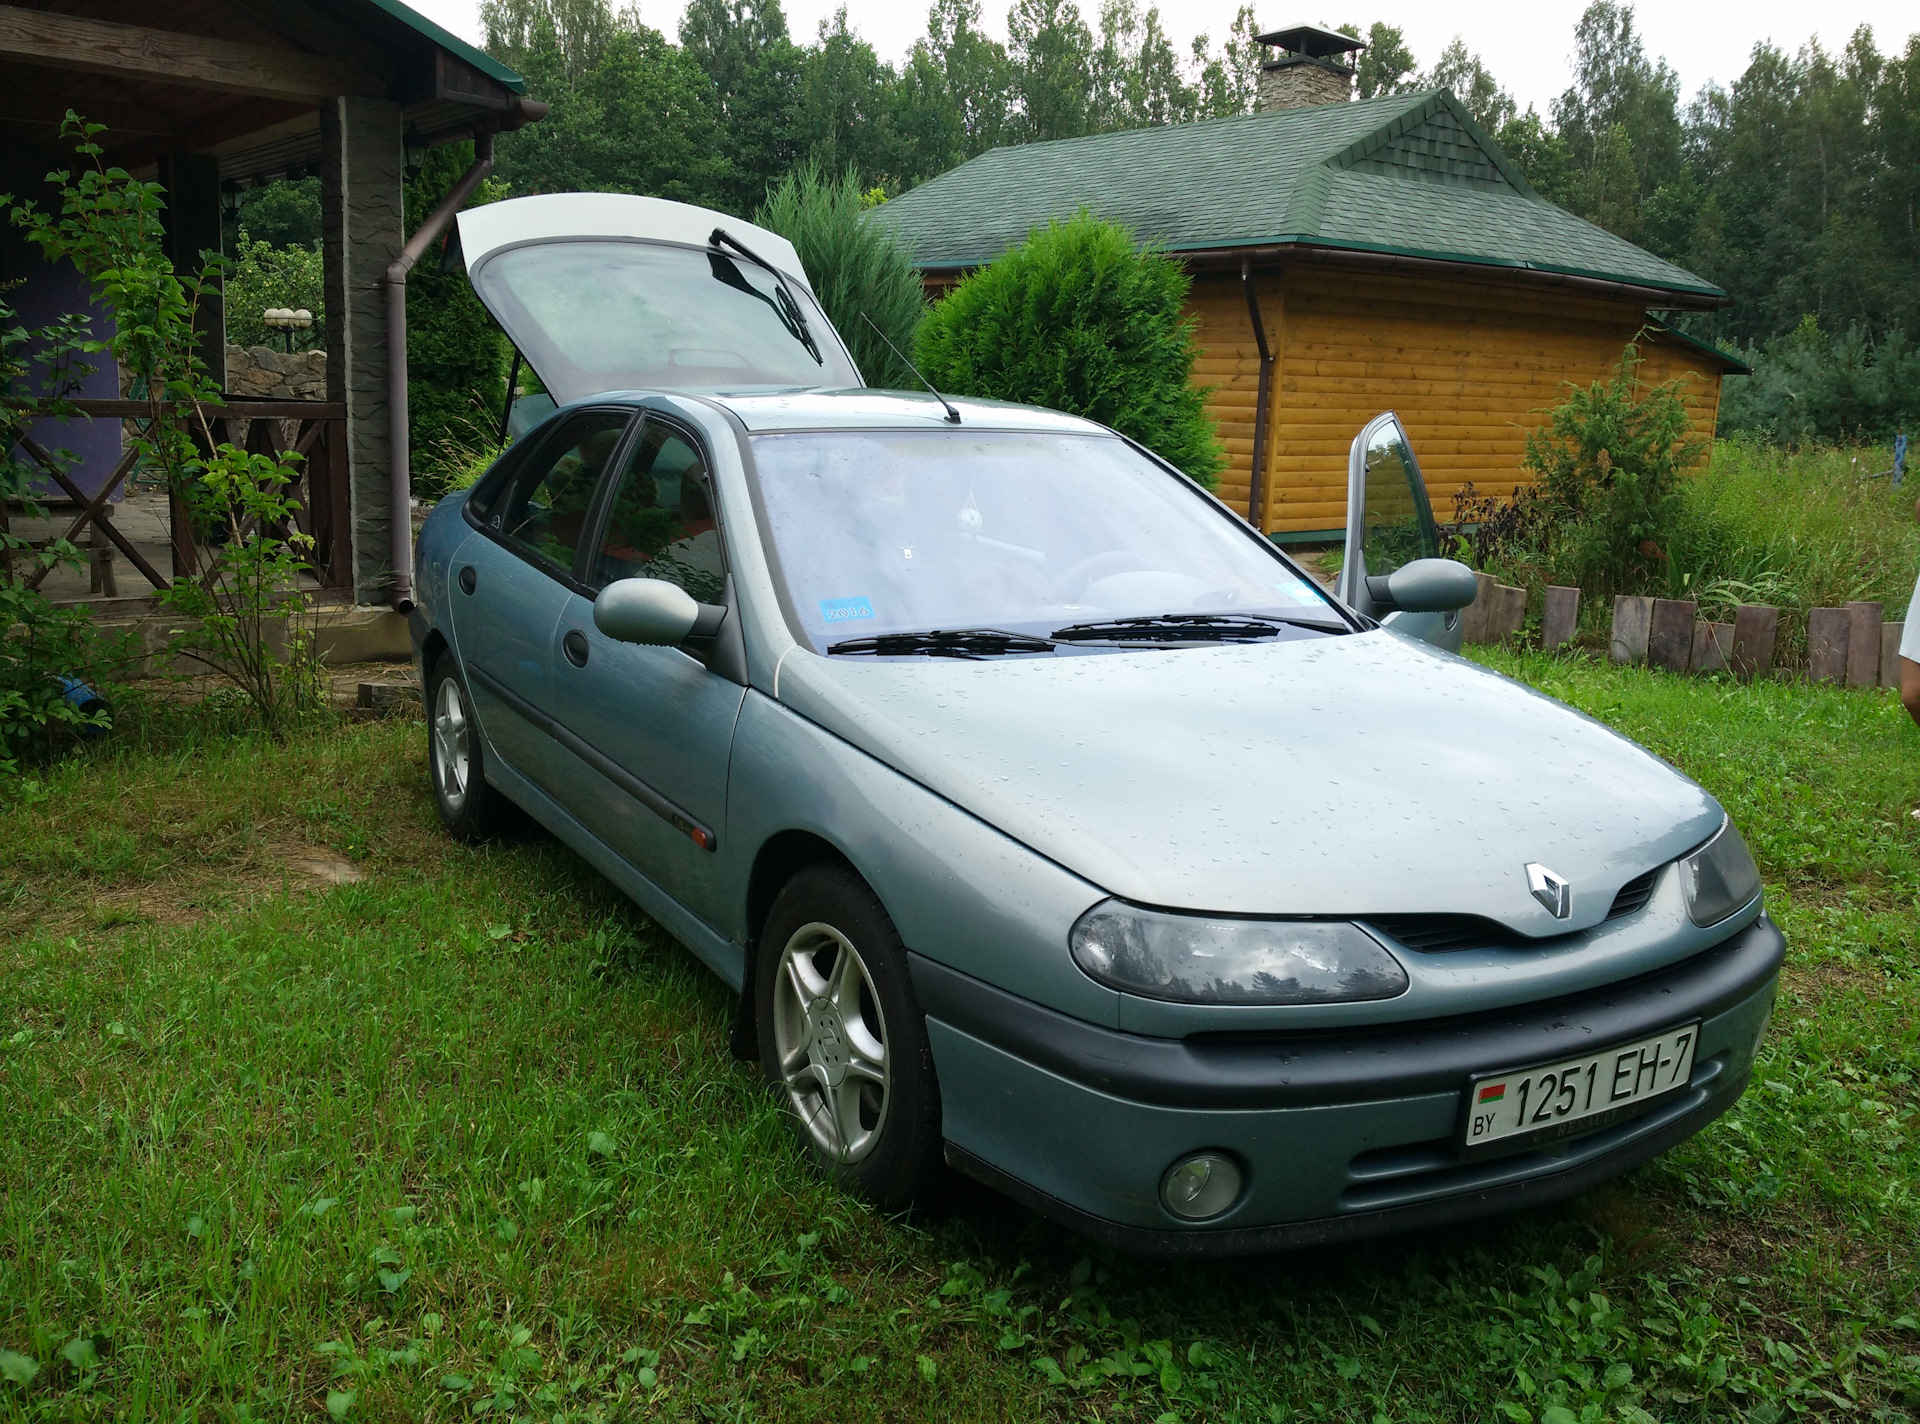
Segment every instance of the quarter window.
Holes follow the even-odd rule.
[[[571,571],[597,486],[629,420],[619,412],[588,412],[569,418],[542,445],[534,457],[525,464],[502,493],[488,522],[524,551],[562,571]]]
[[[635,446],[620,479],[589,576],[596,588],[618,579],[633,577],[658,578],[678,585],[699,602],[720,602],[725,571],[707,464],[697,447],[671,427],[651,421]]]

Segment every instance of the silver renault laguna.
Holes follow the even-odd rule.
[[[1141,1254],[1246,1252],[1410,1228],[1561,1198],[1646,1160],[1703,1127],[1742,1093],[1768,1020],[1784,948],[1742,837],[1706,791],[1608,728],[1454,655],[1472,576],[1439,558],[1416,459],[1391,414],[1356,435],[1350,467],[1348,554],[1336,597],[1192,481],[1110,429],[1043,409],[867,389],[786,241],[722,214],[646,198],[580,194],[517,199],[462,214],[458,241],[473,285],[549,393],[514,412],[525,432],[471,490],[440,502],[421,532],[413,629],[429,708],[431,786],[453,834],[483,838],[524,812],[575,849],[740,993],[734,1049],[759,1063],[819,1166],[886,1210],[907,1206],[950,1166],[1089,1236]]]

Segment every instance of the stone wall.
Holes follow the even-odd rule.
[[[327,396],[327,353],[322,350],[283,353],[264,346],[243,347],[229,344],[226,349],[227,372],[226,393],[237,399],[325,400]]]

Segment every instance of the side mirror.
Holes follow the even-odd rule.
[[[1477,597],[1477,581],[1473,571],[1459,561],[1439,558],[1425,558],[1411,561],[1387,576],[1374,576],[1366,578],[1367,594],[1382,612],[1452,612],[1468,607]]]
[[[677,585],[660,579],[630,578],[610,582],[594,600],[594,622],[604,635],[619,641],[641,645],[679,646],[690,638],[713,637],[724,620],[727,610],[722,606],[700,604]]]

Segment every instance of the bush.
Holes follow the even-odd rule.
[[[1640,381],[1637,345],[1629,342],[1610,378],[1583,388],[1571,387],[1566,401],[1548,412],[1546,423],[1528,433],[1522,464],[1536,477],[1532,489],[1520,496],[1534,543],[1559,578],[1601,596],[1664,584],[1669,556],[1665,546],[1678,513],[1680,476],[1705,455],[1706,443],[1694,436],[1677,380],[1649,388]]]
[[[1737,353],[1753,367],[1753,376],[1728,380],[1723,392],[1719,426],[1721,435],[1749,435],[1791,446],[1864,439],[1877,440],[1920,425],[1920,349],[1898,328],[1877,341],[1860,325],[1851,326],[1844,334],[1829,336],[1809,314],[1792,334]]]
[[[416,493],[429,499],[444,491],[466,461],[466,451],[494,440],[504,396],[509,344],[473,291],[463,270],[442,271],[438,249],[430,249],[408,279],[408,349],[410,457]],[[470,141],[429,149],[419,176],[405,188],[406,231],[415,231],[474,160]],[[508,195],[505,185],[491,181],[484,183],[469,205],[498,201]]]
[[[963,280],[947,299],[935,306],[921,327],[918,351],[922,369],[943,391],[1047,406],[1104,423],[1148,447],[1209,489],[1215,487],[1224,456],[1203,404],[1209,391],[1193,386],[1194,323],[1182,314],[1190,282],[1180,265],[1154,250],[1138,250],[1128,229],[1084,214],[1034,230],[1025,243]]]
[[[772,189],[754,221],[791,241],[828,317],[847,344],[866,381],[875,388],[917,390],[921,384],[901,356],[895,354],[863,318],[868,316],[902,353],[911,353],[926,307],[920,280],[904,244],[883,224],[863,220],[870,203],[851,167],[837,180],[826,178],[817,163],[809,161]]]
[[[325,349],[324,266],[320,251],[300,245],[278,247],[251,237],[248,229],[242,226],[223,288],[227,342],[242,346],[264,345],[278,347],[283,339],[278,330],[267,327],[262,314],[269,308],[307,309],[313,313],[315,323],[309,330],[294,333],[296,344],[304,349]]]

